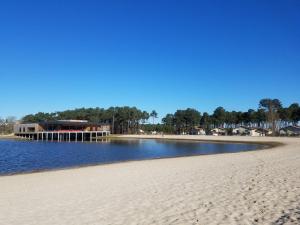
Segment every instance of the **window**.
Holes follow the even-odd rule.
[[[28,132],[35,132],[35,127],[29,127],[27,128]]]

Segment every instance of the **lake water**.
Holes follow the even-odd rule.
[[[0,140],[0,175],[12,174],[19,173],[72,167],[110,163],[133,160],[138,160],[173,157],[200,155],[237,152],[255,150],[262,147],[260,145],[254,144],[213,143],[211,142],[185,141],[149,140],[134,140],[111,140],[108,142],[89,143],[73,142],[46,142],[28,141]]]

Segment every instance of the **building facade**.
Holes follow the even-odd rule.
[[[14,125],[14,135],[35,140],[40,140],[73,141],[79,141],[77,140],[85,141],[89,140],[90,141],[96,140],[100,137],[106,136],[110,135],[110,130],[111,128],[109,124],[92,123],[84,120],[59,120],[55,121],[47,121],[36,123],[22,123]]]

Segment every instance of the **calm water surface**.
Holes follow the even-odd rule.
[[[73,167],[87,165],[91,165],[118,162],[123,161],[173,157],[199,155],[237,152],[255,150],[262,146],[255,144],[242,144],[220,143],[209,143],[193,141],[192,142],[184,141],[148,140],[112,140],[108,142],[89,143],[47,142],[26,141],[4,140],[0,140],[0,175],[11,174],[44,170]]]

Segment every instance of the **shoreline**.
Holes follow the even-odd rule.
[[[161,160],[177,158],[194,157],[213,155],[231,154],[246,153],[252,151],[259,151],[271,149],[277,147],[285,145],[280,142],[270,142],[266,141],[262,142],[256,141],[252,142],[246,141],[231,141],[213,140],[209,140],[204,138],[199,141],[199,136],[187,136],[177,135],[170,137],[167,135],[164,137],[148,135],[141,136],[139,135],[119,135],[112,138],[118,140],[130,140],[128,139],[135,140],[145,140],[149,139],[154,140],[179,141],[191,142],[196,141],[196,142],[213,143],[220,143],[231,144],[229,143],[238,144],[247,144],[260,145],[260,147],[254,150],[248,150],[237,152],[218,153],[208,154],[191,155],[179,156],[161,157],[145,159],[128,160],[120,161],[115,161],[96,164],[87,164],[67,167],[48,169],[44,169],[38,170],[28,171],[6,174],[0,174],[0,177],[13,176],[40,173],[54,172],[56,171],[67,170],[80,169],[86,167],[94,167],[115,164],[131,163],[143,161]],[[3,137],[2,140],[16,140],[33,141],[31,140],[25,140],[19,137],[13,138],[14,137],[8,138]],[[91,142],[79,142],[81,143],[85,143],[89,144]],[[193,137],[187,139],[184,137]],[[61,143],[60,141],[56,143]],[[68,141],[64,143],[69,143]]]
[[[265,140],[253,139],[256,138],[267,138],[265,137],[261,137],[239,136],[222,136],[202,135],[204,136],[196,135],[166,135],[162,136],[158,135],[119,135],[113,138],[120,139],[150,139],[154,140],[187,141],[196,141],[200,142],[219,143],[226,143],[247,144],[251,144],[268,145],[268,147],[262,149],[268,149],[285,145],[284,142],[280,141],[280,137],[275,137],[279,139],[276,141]],[[232,138],[228,140],[227,141],[227,137]],[[243,137],[247,138],[244,141]],[[266,137],[269,138],[274,138],[272,137]],[[235,139],[235,138],[239,138],[240,139]],[[287,137],[282,137],[285,138]],[[226,154],[228,153],[223,153]]]
[[[21,140],[21,138],[17,136],[16,136],[13,134],[9,134],[7,135],[0,135],[0,140],[6,140],[4,139],[11,140]]]
[[[0,176],[0,221],[8,225],[13,224],[60,224],[72,225],[91,224],[207,224],[279,224],[283,220],[288,224],[299,224],[300,202],[300,138],[246,137],[208,137],[208,140],[245,141],[265,143],[269,142],[284,143],[271,149],[233,153],[224,153],[218,154],[136,161],[99,165],[69,169],[5,176]]]

